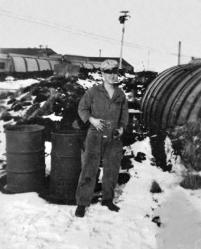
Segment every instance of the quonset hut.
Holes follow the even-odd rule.
[[[4,76],[5,75],[17,75],[15,76],[25,75],[28,73],[32,73],[33,74],[37,72],[48,72],[51,74],[53,73],[55,65],[58,64],[61,59],[61,56],[57,55],[53,50],[49,49],[41,50],[43,49],[31,48],[24,49],[22,48],[15,48],[17,49],[11,48],[0,48],[0,75]]]
[[[198,120],[201,119],[201,63],[188,63],[190,64],[181,65],[170,68],[161,73],[148,87],[142,100],[141,106],[143,122],[145,126],[154,136],[150,136],[150,141],[152,149],[152,153],[155,158],[156,165],[161,167],[164,170],[171,170],[171,164],[168,168],[166,155],[164,147],[167,129],[191,123],[199,126],[200,125]],[[195,157],[195,153],[192,152],[198,150],[193,143],[191,145],[194,150],[188,152],[188,160]],[[200,161],[198,159],[199,164],[200,166]]]
[[[182,125],[190,121],[195,121],[201,118],[201,63],[188,63],[190,64],[181,65],[170,68],[161,73],[148,87],[142,100],[141,109],[143,113],[143,121],[145,126],[152,131],[156,132],[162,129],[170,128],[174,127],[178,125]]]

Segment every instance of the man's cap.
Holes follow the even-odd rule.
[[[108,59],[102,62],[100,67],[101,71],[104,71],[102,72],[109,70],[117,69],[118,67],[118,62],[116,60]]]

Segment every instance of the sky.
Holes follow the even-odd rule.
[[[0,47],[39,47],[39,45],[47,46],[58,53],[65,54],[72,54],[88,56],[112,56],[119,57],[122,32],[122,26],[118,19],[122,10],[128,10],[130,17],[126,22],[123,51],[123,58],[133,65],[136,71],[145,70],[153,70],[159,72],[178,64],[178,44],[181,40],[181,64],[188,63],[192,56],[197,57],[201,57],[201,48],[200,44],[201,38],[201,0],[103,0],[17,0],[0,0]]]

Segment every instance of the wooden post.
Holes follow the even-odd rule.
[[[181,63],[181,41],[179,41],[178,46],[178,65],[182,64]]]

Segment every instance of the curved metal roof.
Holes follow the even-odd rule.
[[[199,118],[201,118],[201,63],[197,64],[188,64],[172,67],[159,74],[157,78],[149,85],[142,100],[141,108],[143,113],[143,119],[145,126],[153,130],[166,129],[177,125],[181,125],[189,121],[195,121]]]

